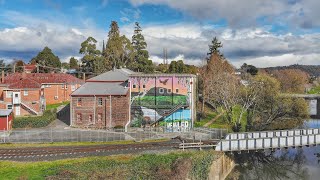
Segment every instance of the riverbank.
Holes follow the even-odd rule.
[[[221,153],[212,150],[208,151],[184,151],[156,154],[128,155],[122,155],[99,157],[92,157],[60,160],[48,162],[20,162],[4,161],[0,162],[0,177],[7,179],[76,179],[80,178],[85,179],[151,179],[215,179],[210,177],[216,177],[214,173],[224,172],[226,159],[223,153]],[[218,166],[223,170],[218,170]]]

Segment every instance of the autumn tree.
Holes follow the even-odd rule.
[[[281,84],[281,91],[285,93],[304,93],[305,90],[304,85],[308,83],[309,81],[309,75],[305,72],[301,70],[297,69],[286,69],[282,70],[274,71],[271,73],[273,74],[275,78],[279,80]]]

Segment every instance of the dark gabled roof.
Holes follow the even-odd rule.
[[[77,96],[96,95],[126,95],[129,89],[130,88],[126,87],[127,83],[123,82],[87,82],[71,94],[71,96]]]
[[[99,75],[95,77],[88,79],[87,82],[99,81],[106,82],[116,82],[125,81],[129,79],[129,75],[134,74],[136,73],[130,70],[125,68],[120,68],[122,69],[115,69]]]

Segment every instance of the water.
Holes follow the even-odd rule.
[[[235,160],[238,165],[233,172],[229,175],[228,179],[242,179],[246,180],[253,179],[297,179],[316,180],[320,180],[320,145],[313,147],[291,148],[279,150],[273,152],[269,150],[264,151],[250,152],[234,153],[233,155]],[[320,120],[310,120],[305,122],[304,127],[307,128],[320,128]]]

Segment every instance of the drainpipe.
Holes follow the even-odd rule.
[[[7,130],[6,128],[7,132],[9,130],[8,126],[9,127],[8,123],[9,125],[8,116],[7,114]],[[10,115],[10,114],[9,113],[9,115]]]
[[[95,125],[96,123],[96,95],[94,95],[94,112],[93,117],[94,119],[93,120]]]
[[[125,132],[129,131],[128,130],[128,127],[131,121],[131,81],[129,81],[129,114],[128,119],[129,117],[127,124],[125,126]]]
[[[73,120],[72,116],[73,118],[73,116],[72,112],[73,114],[72,107],[73,99],[71,95],[70,100],[70,126],[74,125],[73,124],[72,122]]]
[[[112,126],[112,98],[111,100],[112,96],[110,95],[109,94],[110,100],[110,115],[109,120],[110,130]]]

